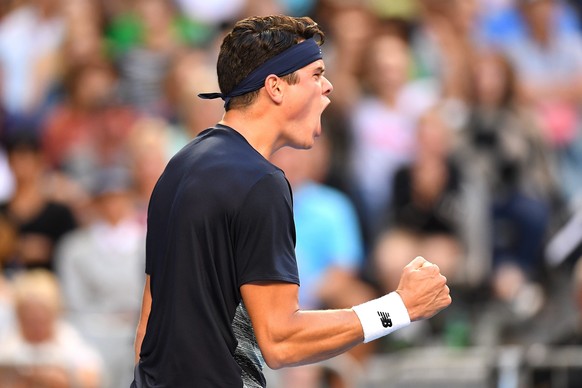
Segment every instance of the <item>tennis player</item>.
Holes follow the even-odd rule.
[[[429,318],[451,303],[448,286],[438,267],[421,258],[416,258],[404,268],[398,289],[378,299],[341,310],[303,311],[298,308],[299,279],[294,250],[295,238],[291,190],[283,172],[267,161],[271,154],[285,146],[309,149],[321,131],[320,118],[333,88],[324,75],[325,67],[320,48],[325,36],[316,23],[306,17],[269,16],[249,18],[238,22],[222,42],[217,64],[220,93],[203,94],[202,98],[223,98],[226,112],[217,125],[204,131],[173,157],[160,178],[151,197],[148,214],[146,277],[141,317],[136,336],[136,369],[132,387],[266,387],[262,369],[264,362],[273,369],[316,362],[339,354],[363,342],[368,342],[408,325],[412,321]]]

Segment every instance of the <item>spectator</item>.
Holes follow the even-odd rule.
[[[10,221],[17,232],[17,242],[14,252],[5,260],[4,265],[12,270],[25,269],[40,267],[53,270],[53,261],[54,247],[63,235],[75,228],[77,222],[71,208],[66,204],[53,200],[48,183],[48,170],[38,142],[35,138],[22,135],[14,136],[7,145],[9,165],[15,180],[15,189],[13,194],[7,202],[0,204],[0,215]]]
[[[451,158],[454,139],[452,129],[448,127],[439,109],[432,109],[421,117],[417,131],[417,147],[414,160],[398,169],[392,181],[390,206],[387,218],[389,221],[376,242],[373,257],[374,272],[384,290],[392,289],[397,286],[402,266],[412,256],[423,256],[428,258],[439,267],[452,284],[459,280],[463,263],[461,259],[464,253],[464,242],[461,237],[461,230],[463,226],[463,199],[462,192],[463,172],[457,163]]]
[[[135,39],[124,47],[114,54],[121,81],[120,88],[123,101],[139,110],[150,114],[166,116],[168,112],[163,111],[166,107],[164,85],[164,81],[175,55],[184,50],[188,41],[186,31],[181,26],[179,16],[173,3],[162,0],[144,0],[135,3],[131,13],[124,19],[122,15],[111,23],[109,31],[110,35],[114,37],[127,26],[133,31]]]
[[[210,62],[207,50],[197,49],[185,50],[174,58],[165,80],[166,107],[164,109],[167,119],[172,125],[173,137],[188,140],[195,137],[203,128],[207,128],[218,122],[224,113],[223,102],[203,100],[195,96],[199,93],[218,89],[218,83],[215,70]],[[178,152],[179,148],[174,148],[174,152]]]
[[[61,177],[80,192],[77,196],[81,196],[90,190],[90,178],[95,171],[103,167],[128,164],[126,144],[133,124],[139,116],[135,110],[119,101],[116,91],[117,85],[117,77],[109,63],[97,61],[75,65],[70,68],[65,79],[66,91],[66,99],[55,107],[45,122],[42,141],[44,149],[51,167],[62,173]]]
[[[467,123],[461,134],[461,142],[458,148],[460,156],[466,165],[471,167],[484,182],[489,199],[484,205],[490,210],[490,216],[484,236],[491,235],[491,256],[493,260],[493,289],[499,298],[509,303],[518,303],[519,291],[524,291],[524,295],[530,295],[531,291],[540,288],[529,283],[539,276],[541,253],[550,220],[550,211],[556,191],[548,149],[546,144],[528,106],[523,104],[519,98],[517,81],[513,66],[502,55],[492,52],[484,52],[474,61],[474,95],[470,103],[472,108]],[[522,306],[531,313],[541,307],[539,297]]]
[[[333,96],[333,102],[323,113],[328,140],[331,146],[330,166],[326,183],[347,193],[351,196],[349,155],[351,150],[352,136],[350,123],[352,110],[359,102],[363,96],[364,91],[360,81],[365,71],[363,59],[365,55],[367,44],[377,29],[378,21],[365,5],[339,2],[324,2],[320,7],[318,19],[329,29],[329,38],[324,46],[325,56],[329,59],[326,64],[326,73],[333,82],[334,87]]]
[[[459,76],[469,71],[471,54],[478,42],[476,27],[479,14],[478,2],[474,0],[453,0],[445,2],[438,0],[422,0],[418,2],[420,11],[418,22],[412,30],[410,39],[412,52],[415,59],[417,77],[429,77],[438,80],[443,98],[451,102],[461,101],[465,98],[468,88],[466,77]]]
[[[495,1],[481,3],[481,26],[480,24],[481,35],[484,40],[486,47],[500,47],[508,40],[520,35],[528,35],[527,27],[523,14],[519,8],[519,0],[497,0]],[[558,0],[551,15],[552,21],[556,28],[562,31],[573,32],[580,29],[580,20],[578,12],[580,9],[580,2],[577,0]]]
[[[70,66],[64,80],[65,99],[55,107],[48,117],[42,130],[43,148],[51,168],[66,170],[71,159],[84,151],[97,132],[101,131],[102,125],[102,117],[107,110],[115,110],[111,103],[115,96],[116,77],[111,66],[104,62],[99,61],[95,62],[88,62]],[[119,125],[128,125],[127,119]]]
[[[370,94],[359,101],[352,112],[351,174],[357,204],[361,205],[364,225],[368,227],[365,235],[370,239],[376,235],[380,226],[379,215],[383,215],[391,199],[389,194],[395,172],[399,167],[412,159],[415,148],[415,135],[416,121],[423,112],[438,101],[438,92],[429,84],[422,81],[415,82],[410,79],[411,62],[410,49],[406,41],[395,34],[379,34],[370,43],[368,54],[370,78],[368,82]]]
[[[133,341],[141,304],[141,293],[143,289],[142,273],[144,264],[145,230],[135,217],[135,210],[131,195],[130,177],[127,171],[117,168],[110,168],[99,171],[94,180],[94,211],[92,219],[87,225],[68,234],[59,245],[56,253],[57,263],[57,273],[62,284],[65,306],[68,319],[101,354],[104,363],[105,381],[104,386],[114,388],[127,386],[131,383],[133,367]]]
[[[518,0],[518,9],[525,23],[525,33],[506,38],[501,47],[515,68],[517,76],[522,85],[525,96],[532,104],[541,123],[544,137],[550,146],[557,163],[562,195],[573,207],[582,194],[582,178],[579,172],[579,167],[582,162],[582,133],[580,129],[581,117],[578,109],[582,101],[582,39],[579,29],[560,27],[559,20],[555,16],[560,9],[559,0]]]
[[[101,374],[101,360],[95,351],[85,343],[76,331],[61,319],[61,303],[58,283],[54,276],[45,270],[40,269],[18,275],[13,282],[15,310],[18,325],[0,338],[0,379],[3,387],[67,387],[76,386],[86,388],[100,388]]]
[[[63,40],[64,34],[64,24],[59,0],[26,0],[9,12],[0,22],[0,61],[2,92],[1,103],[6,109],[12,126],[17,129],[23,129],[25,125],[29,128],[38,128],[46,112],[54,86],[59,77],[59,47]]]
[[[62,64],[63,70],[66,75],[71,67],[75,67],[84,63],[93,63],[105,60],[107,53],[103,30],[105,25],[104,12],[100,2],[95,2],[88,0],[74,0],[64,2],[63,7],[63,15],[66,26],[64,40],[61,46]]]

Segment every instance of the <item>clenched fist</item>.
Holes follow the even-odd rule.
[[[429,262],[420,256],[417,257],[404,267],[396,292],[400,295],[408,311],[411,321],[415,321],[430,318],[443,309],[450,305],[452,301],[446,277],[441,274],[438,266]]]

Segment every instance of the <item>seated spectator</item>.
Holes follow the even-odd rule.
[[[65,99],[52,110],[43,127],[42,145],[50,167],[63,171],[67,176],[87,189],[89,184],[88,179],[95,168],[126,162],[124,146],[132,126],[138,115],[133,109],[119,103],[115,93],[117,79],[111,65],[103,62],[89,62],[74,65],[69,68],[65,80]]]
[[[0,204],[0,216],[11,222],[17,233],[16,244],[13,251],[4,261],[4,266],[6,270],[28,269],[38,267],[53,269],[53,253],[54,247],[61,237],[76,226],[76,220],[70,207],[66,204],[53,200],[48,189],[47,172],[46,164],[38,142],[35,138],[22,135],[11,138],[8,142],[7,150],[9,163],[15,182],[15,188],[14,192],[8,201]]]
[[[500,300],[512,304],[521,313],[531,315],[540,308],[543,301],[540,288],[536,283],[540,274],[543,245],[550,222],[551,211],[558,193],[549,149],[530,107],[521,101],[518,94],[519,87],[514,68],[503,55],[493,52],[484,52],[475,58],[473,75],[474,93],[470,103],[471,107],[465,127],[460,133],[459,154],[462,159],[484,183],[487,199],[483,205],[488,210],[487,227],[482,236],[489,239],[493,276],[491,284],[495,294]],[[526,297],[524,302],[519,296]]]
[[[422,256],[439,266],[441,273],[454,283],[460,268],[464,247],[460,236],[462,200],[461,196],[462,172],[458,165],[451,158],[453,134],[438,110],[434,108],[421,117],[417,131],[417,148],[415,160],[397,169],[392,183],[390,208],[387,216],[388,222],[375,244],[373,255],[373,265],[380,284],[385,291],[397,288],[402,268],[409,262],[411,257]]]
[[[351,114],[352,125],[350,155],[350,178],[352,183],[353,197],[360,209],[367,241],[373,240],[379,231],[380,219],[390,201],[390,189],[395,172],[398,168],[411,161],[416,145],[415,132],[418,118],[428,109],[438,102],[438,91],[434,82],[427,80],[415,80],[411,78],[410,73],[413,63],[409,45],[401,36],[391,32],[376,35],[369,43],[367,75],[369,94],[355,105]]]
[[[178,55],[174,56],[164,81],[165,105],[164,110],[166,118],[172,125],[174,141],[173,148],[175,154],[185,143],[179,144],[176,140],[189,140],[193,138],[205,129],[212,126],[221,119],[224,112],[224,102],[220,100],[206,100],[192,97],[194,95],[219,88],[215,72],[213,60],[209,59],[209,52],[200,48],[185,50]]]
[[[145,264],[145,229],[137,219],[131,189],[131,180],[128,172],[120,168],[108,168],[98,172],[94,179],[91,217],[86,225],[68,234],[57,248],[56,257],[57,273],[62,285],[65,306],[68,319],[95,348],[99,351],[104,362],[104,387],[111,388],[126,387],[131,383],[134,363],[133,342],[141,305],[141,299],[143,287],[143,271]]]
[[[120,90],[125,102],[142,112],[149,114],[166,116],[164,82],[175,55],[184,50],[191,37],[189,33],[190,27],[187,19],[181,19],[173,2],[161,0],[144,0],[131,3],[132,7],[130,11],[119,16],[112,20],[108,30],[111,46],[115,52],[114,56],[120,76]]]
[[[62,6],[62,11],[65,28],[65,33],[61,47],[60,46],[64,74],[68,73],[69,69],[83,63],[87,63],[101,61],[106,58],[106,47],[103,28],[106,25],[105,20],[105,11],[103,2],[96,2],[89,0],[76,0],[72,1],[64,2]]]
[[[42,1],[18,1],[0,21],[0,67],[2,71],[0,75],[0,82],[2,86],[0,96],[1,105],[5,108],[9,119],[11,130],[21,130],[25,124],[37,129],[51,103],[54,92],[53,88],[60,75],[60,55],[59,48],[63,41],[65,26],[62,16],[61,1],[57,0],[44,0]]]
[[[101,376],[101,361],[96,352],[86,344],[76,331],[61,319],[61,303],[58,284],[54,276],[46,270],[39,269],[19,274],[13,282],[15,312],[18,323],[0,338],[0,379],[3,387],[13,388],[28,387],[77,387],[96,388],[100,386]]]

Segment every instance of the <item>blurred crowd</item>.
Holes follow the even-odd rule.
[[[420,322],[374,343],[363,345],[325,364],[274,374],[270,377],[284,387],[348,384],[372,355],[435,344],[452,347],[547,344],[581,344],[582,334],[582,199],[582,2],[574,0],[5,0],[0,3],[0,387],[128,387],[133,374],[133,340],[143,291],[147,202],[152,189],[170,157],[197,134],[222,118],[222,102],[197,99],[197,93],[218,91],[215,64],[221,39],[237,19],[252,15],[283,14],[312,17],[325,31],[324,55],[327,77],[334,85],[331,104],[322,116],[323,134],[312,151],[282,149],[271,160],[285,171],[293,189],[297,234],[297,256],[301,280],[300,303],[303,308],[347,308],[397,288],[401,268],[418,254],[437,264],[450,282],[454,305],[428,322]]]

